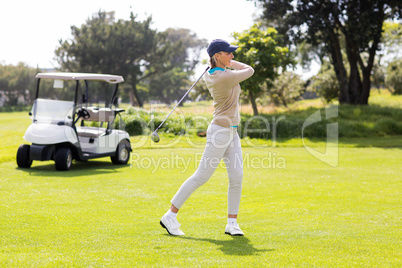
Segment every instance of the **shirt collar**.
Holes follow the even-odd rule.
[[[210,73],[208,74],[212,74],[216,71],[224,71],[226,70],[220,67],[216,67],[212,69],[211,68],[208,72]]]

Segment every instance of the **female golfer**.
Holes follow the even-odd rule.
[[[235,236],[243,236],[244,234],[240,228],[236,221],[239,209],[242,185],[243,167],[241,145],[237,130],[238,124],[240,123],[239,106],[239,97],[241,89],[239,83],[252,76],[254,72],[253,68],[245,64],[233,60],[233,52],[238,48],[221,39],[216,39],[209,44],[207,51],[210,57],[210,62],[211,68],[205,76],[205,82],[213,98],[214,111],[213,115],[213,119],[207,130],[207,141],[205,149],[199,165],[194,174],[185,181],[171,201],[171,207],[162,218],[160,223],[167,231],[171,235],[184,235],[176,218],[178,211],[194,191],[209,180],[222,159],[226,165],[229,180],[228,193],[228,222],[224,233]]]

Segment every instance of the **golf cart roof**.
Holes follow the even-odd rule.
[[[98,80],[107,82],[113,84],[119,83],[124,81],[123,76],[104,74],[82,73],[57,73],[53,72],[55,73],[37,73],[36,78],[58,79],[61,80]]]

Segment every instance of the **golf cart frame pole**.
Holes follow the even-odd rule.
[[[85,100],[82,101],[85,102],[85,107],[88,107],[89,93],[89,89],[88,80],[84,80],[85,82],[86,87],[85,96]]]
[[[37,82],[36,92],[35,95],[35,99],[37,99],[39,94],[39,88],[41,79],[39,78]]]
[[[111,99],[109,103],[109,108],[112,108],[112,106],[114,102],[117,95],[118,89],[119,84],[116,84],[114,92]]]
[[[75,121],[76,113],[76,109],[78,98],[78,92],[79,84],[79,80],[76,81],[75,95],[74,99],[73,116],[73,127],[76,132],[75,123],[74,123]]]

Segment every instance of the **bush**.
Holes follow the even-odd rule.
[[[26,111],[30,111],[32,107],[33,106],[25,105],[18,105],[16,106],[6,106],[0,107],[0,113],[3,112],[9,112]]]
[[[138,135],[142,135],[144,132],[143,120],[139,118],[135,117],[127,117],[125,121],[125,129],[129,134],[131,136]]]
[[[324,121],[317,122],[313,124],[310,125],[303,130],[303,137],[308,138],[322,138],[327,137],[327,125],[329,122],[322,120]]]
[[[372,132],[370,128],[362,122],[350,121],[343,121],[339,123],[338,133],[339,137],[347,137],[352,138],[369,137]]]
[[[268,139],[272,138],[272,132],[269,117],[265,116],[261,116],[253,117],[249,116],[247,117],[243,117],[241,121],[239,131],[240,129],[240,137],[242,138],[246,137],[255,138]]]
[[[327,125],[333,123],[338,123],[338,133],[339,137],[379,137],[389,135],[402,135],[402,123],[399,122],[402,117],[402,109],[372,105],[355,106],[353,105],[342,105],[338,107],[338,116],[327,119],[323,108],[320,109],[311,107],[303,110],[289,111],[285,113],[275,114],[263,114],[256,117],[246,114],[241,114],[241,120],[238,131],[241,138],[282,139],[299,138],[303,136],[309,138],[323,138],[327,137]],[[178,114],[172,114],[159,131],[176,135],[190,134],[194,135],[205,132],[212,119],[212,115],[208,114],[185,114],[185,116]],[[159,126],[162,121],[166,117],[167,113],[150,113],[140,109],[132,109],[122,115],[126,124],[125,128],[130,135],[140,135],[149,133]],[[320,120],[303,128],[306,121],[310,116],[317,112],[319,109],[321,113]]]
[[[402,135],[402,123],[395,121],[396,120],[385,118],[387,119],[380,120],[377,122],[375,124],[374,128],[379,136],[392,135]]]
[[[402,95],[402,59],[397,59],[388,64],[385,82],[385,83],[388,88],[393,88],[393,94],[396,95]]]

